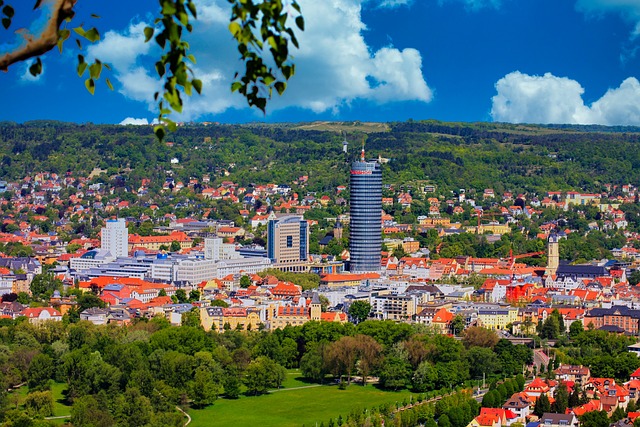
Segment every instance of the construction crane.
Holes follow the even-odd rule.
[[[515,255],[513,255],[513,251],[514,250],[510,249],[509,256],[509,262],[510,268],[513,268],[516,259],[538,256],[545,254],[545,251],[532,252]]]
[[[480,232],[481,219],[484,217],[494,218],[495,217],[499,217],[503,216],[503,214],[499,212],[485,212],[481,210],[476,210],[477,220],[477,224],[476,233],[479,234]]]

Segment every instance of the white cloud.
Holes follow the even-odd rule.
[[[118,124],[123,125],[149,125],[148,119],[144,118],[137,118],[127,117]]]
[[[119,70],[125,70],[133,66],[140,55],[144,55],[148,53],[152,45],[149,43],[144,43],[144,28],[148,25],[143,22],[131,25],[121,34],[115,31],[110,31],[106,32],[102,40],[98,43],[93,45],[89,45],[87,49],[89,59],[98,58],[103,62],[111,64],[115,68]]]
[[[408,6],[412,4],[414,0],[383,0],[379,3],[378,7],[383,8],[393,8],[403,6]]]
[[[438,0],[440,5],[444,4],[446,2],[455,2],[464,3],[467,9],[473,11],[477,11],[481,9],[488,8],[499,9],[502,4],[502,0]]]
[[[30,59],[22,63],[21,68],[19,79],[21,83],[29,84],[27,83],[36,83],[40,84],[44,82],[45,67],[44,64],[40,74],[33,76],[28,70],[35,61],[34,59]]]
[[[121,85],[119,92],[131,99],[147,103],[152,112],[156,102],[153,98],[154,93],[161,89],[161,83],[156,77],[152,77],[146,68],[141,66],[129,69],[122,72],[116,71],[116,77]]]
[[[592,104],[591,109],[595,115],[602,119],[601,123],[606,124],[640,125],[640,82],[635,78],[631,77],[624,80],[618,88],[614,89],[609,89],[606,94],[597,101]]]
[[[640,1],[636,0],[577,0],[576,5],[576,9],[584,13],[588,16],[597,16],[603,13],[619,13],[626,19],[634,23],[635,27],[631,35],[634,38],[640,35]]]
[[[577,81],[564,77],[557,77],[549,73],[542,76],[531,76],[517,71],[506,75],[496,83],[497,95],[493,97],[491,115],[495,121],[518,123],[545,123],[621,125],[640,125],[640,84],[636,78],[631,77],[624,80],[618,88],[608,90],[601,98],[589,106],[585,105],[582,97],[584,90]]]
[[[430,102],[432,93],[423,76],[421,54],[411,47],[401,49],[387,47],[374,51],[367,45],[361,32],[367,29],[361,18],[362,3],[374,3],[380,6],[390,7],[411,3],[407,0],[335,0],[331,1],[299,0],[305,20],[305,31],[298,34],[301,49],[293,51],[296,72],[283,97],[274,96],[268,106],[269,111],[295,106],[318,112],[338,111],[357,99],[380,103],[411,100]],[[175,119],[190,120],[212,113],[219,113],[231,108],[243,109],[247,102],[239,95],[231,93],[229,88],[234,74],[241,65],[238,60],[239,54],[228,30],[229,6],[225,0],[198,0],[199,17],[189,38],[191,48],[198,61],[194,69],[203,83],[203,94],[185,99],[184,113]],[[131,26],[122,33],[110,32],[90,53],[113,64],[115,77],[123,94],[132,99],[147,103],[152,112],[156,106],[152,94],[161,87],[150,62],[157,50],[144,43],[143,29],[146,24],[141,23]]]

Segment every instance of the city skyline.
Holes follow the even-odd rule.
[[[300,0],[307,30],[299,35],[301,49],[293,51],[297,71],[283,97],[271,100],[266,115],[246,107],[243,99],[229,90],[238,57],[227,29],[229,13],[227,2],[220,0],[199,0],[199,18],[189,39],[198,62],[194,69],[204,84],[204,95],[187,99],[184,114],[173,116],[178,121],[216,121],[229,123],[334,120],[384,121],[434,119],[449,121],[496,121],[542,123],[592,123],[610,125],[640,125],[640,94],[637,25],[640,20],[640,4],[599,0],[574,0],[566,2],[547,0],[338,0],[331,3]],[[1,119],[21,122],[40,119],[102,123],[150,123],[156,115],[153,94],[158,85],[152,71],[156,48],[144,43],[143,28],[151,22],[157,3],[149,0],[119,5],[120,0],[107,8],[102,4],[78,4],[76,24],[95,25],[102,31],[101,41],[87,49],[87,58],[99,57],[113,68],[103,74],[115,84],[113,93],[100,80],[95,97],[89,94],[75,72],[76,53],[72,43],[67,43],[62,54],[52,50],[44,56],[44,73],[35,79],[26,72],[30,61],[12,66],[0,79],[0,90],[13,102],[0,110]],[[18,15],[10,31],[0,33],[0,53],[16,42],[13,30],[28,23]],[[100,19],[90,19],[90,13],[100,14]]]

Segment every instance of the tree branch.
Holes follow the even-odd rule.
[[[26,43],[21,47],[0,57],[0,70],[7,71],[8,67],[14,63],[24,61],[30,58],[42,55],[56,47],[59,38],[58,31],[63,21],[74,16],[74,7],[77,0],[51,0],[51,15],[48,20],[44,29],[37,38],[28,33],[24,35]],[[35,7],[40,7],[39,1]]]

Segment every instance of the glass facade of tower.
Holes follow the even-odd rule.
[[[350,272],[359,272],[379,271],[381,267],[381,246],[382,242],[381,233],[382,187],[382,177],[380,164],[374,161],[357,161],[352,163],[350,178]]]

